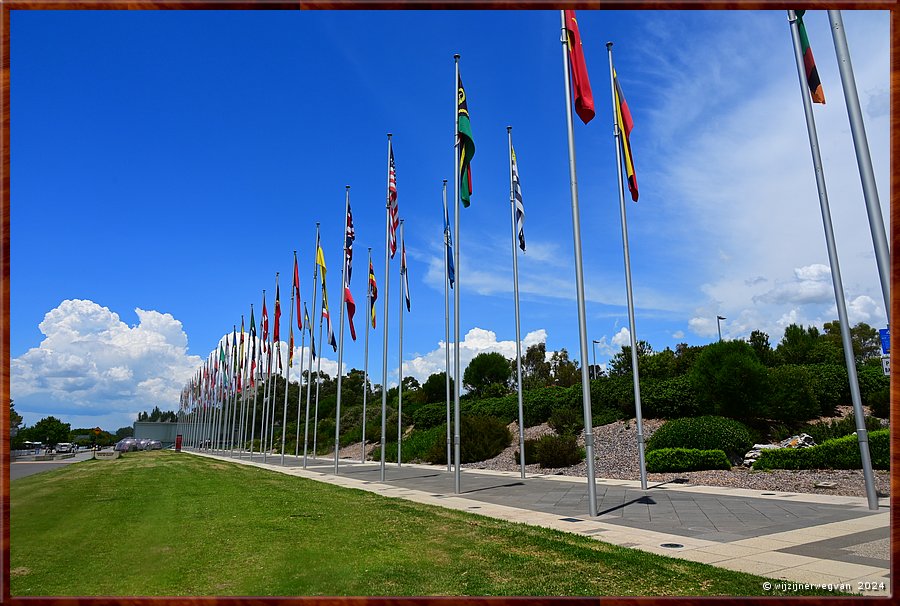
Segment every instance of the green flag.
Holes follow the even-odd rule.
[[[465,208],[470,205],[470,198],[472,191],[472,182],[470,162],[475,153],[475,149],[467,107],[466,95],[460,78],[458,75],[458,129],[457,134],[459,142],[460,165],[460,198]]]

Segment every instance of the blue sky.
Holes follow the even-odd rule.
[[[362,368],[366,248],[371,247],[383,298],[386,133],[393,133],[401,216],[405,219],[413,311],[404,318],[404,373],[423,379],[444,367],[441,181],[447,178],[452,201],[454,90],[453,53],[459,53],[476,147],[472,204],[461,216],[461,329],[463,363],[484,350],[515,354],[506,125],[512,126],[526,213],[527,252],[519,257],[523,340],[579,357],[559,13],[555,11],[233,11],[14,11],[11,16],[11,395],[28,425],[51,413],[76,426],[122,427],[143,410],[176,408],[179,390],[224,334],[268,294],[269,312],[279,271],[286,323],[293,250],[299,251],[302,299],[311,302],[315,222],[321,223],[333,317],[337,320],[345,185],[350,185],[356,235],[352,291],[359,306],[356,343],[345,333],[344,366]],[[616,71],[635,120],[632,142],[641,198],[627,207],[638,337],[660,350],[682,342],[701,344],[716,339],[716,315],[724,315],[723,337],[745,339],[754,328],[767,331],[774,346],[790,322],[820,325],[837,317],[788,23],[784,11],[684,12],[578,11],[597,114],[592,123],[575,125],[589,340],[598,340],[597,361],[604,364],[629,339],[606,43],[613,40]],[[826,11],[810,11],[805,20],[828,102],[814,108],[851,323],[886,324],[877,271]],[[889,208],[889,12],[843,11],[884,216]],[[389,383],[397,381],[398,256],[391,264]],[[378,301],[379,328],[370,334],[369,373],[381,382],[382,300]],[[322,367],[333,376],[338,356],[328,349]]]

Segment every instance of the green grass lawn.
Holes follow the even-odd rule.
[[[245,466],[166,451],[130,453],[115,461],[89,460],[11,482],[11,595],[172,595],[555,595],[779,595],[762,589],[762,577],[614,546],[581,536],[487,518],[338,487]]]

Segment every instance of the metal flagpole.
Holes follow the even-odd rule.
[[[284,466],[286,433],[286,425],[288,405],[288,392],[292,352],[292,345],[289,340],[288,348],[291,349],[288,353],[288,361],[286,365],[285,376],[285,383],[283,409],[282,431],[281,442],[281,456],[280,463]],[[295,295],[294,289],[292,285],[291,292],[291,298],[289,314],[289,333],[293,335],[293,318]],[[294,255],[296,261],[296,249]]]
[[[372,293],[370,284],[367,277],[367,286],[366,327],[364,353],[363,409],[362,420],[362,429],[361,440],[362,446],[361,463],[365,463],[366,457],[366,421],[368,385],[368,354],[369,332],[371,321],[372,304],[371,297]],[[367,271],[371,264],[371,246],[368,249],[368,258]]]
[[[452,471],[452,444],[451,415],[450,358],[449,317],[449,219],[446,195],[447,179],[443,180],[442,194],[445,224],[444,241],[445,279],[444,281],[445,293],[445,371],[446,395],[446,432],[447,466],[448,472]]]
[[[384,282],[383,323],[383,365],[381,423],[380,452],[380,480],[385,481],[386,418],[388,345],[388,332],[389,316],[388,312],[389,288],[390,238],[391,221],[390,164],[392,151],[391,142],[392,133],[388,133],[388,162],[386,218],[385,263]]]
[[[517,367],[518,422],[519,428],[520,477],[524,479],[525,475],[524,418],[523,411],[521,353],[519,292],[518,283],[518,278],[516,218],[516,195],[513,170],[513,151],[511,135],[511,126],[507,126],[510,166],[510,194],[512,249],[514,286],[515,312],[516,363]]]
[[[305,337],[306,331],[301,328],[300,368],[298,384],[298,395],[297,408],[296,425],[295,448],[295,458],[299,459],[299,444],[300,430],[301,408],[303,390],[302,389],[304,365],[303,352],[305,345]]]
[[[230,412],[231,416],[231,421],[229,427],[229,450],[232,455],[234,454],[235,432],[237,416],[237,396],[238,398],[237,382],[241,371],[238,354],[235,352],[234,357],[236,366],[234,369],[234,379],[235,385],[233,391],[231,408]],[[235,347],[238,347],[237,343],[235,341]]]
[[[344,308],[346,299],[347,243],[347,220],[349,212],[350,194],[350,185],[345,185],[345,208],[342,237],[343,245],[342,272],[341,276],[339,320],[339,339],[337,375],[337,397],[336,402],[335,425],[334,468],[334,474],[339,475],[339,449],[341,402],[342,370],[343,338]]]
[[[400,275],[400,295],[398,298],[400,304],[399,313],[399,370],[398,399],[398,426],[397,449],[397,463],[398,469],[401,465],[402,424],[402,384],[403,380],[402,361],[403,325],[403,313],[405,293],[403,291],[405,281],[403,276],[405,269],[403,265],[404,260],[401,256]],[[400,233],[401,255],[405,253],[404,247],[405,243],[403,235],[404,231],[404,220],[400,219]]]
[[[266,462],[268,454],[271,449],[270,442],[270,433],[269,429],[271,417],[270,406],[272,399],[271,389],[272,383],[272,370],[274,339],[274,333],[270,333],[270,338],[268,342],[266,359],[267,365],[267,376],[264,394],[264,403],[263,401],[264,413],[263,425],[261,428],[261,447],[264,462]]]
[[[828,200],[811,102],[807,93],[808,89],[796,16],[794,10],[788,10],[788,15],[800,82],[802,99],[806,116],[807,127],[822,215],[840,325],[842,341],[857,429],[857,435],[860,451],[869,510],[878,510],[878,499],[875,487],[868,441],[868,435],[864,419],[847,313]]]
[[[246,429],[245,420],[248,378],[249,372],[248,355],[244,354],[244,359],[242,363],[242,392],[241,397],[240,420],[238,434],[239,445],[238,452],[238,457],[241,458],[245,441],[244,434]],[[243,353],[243,345],[242,350]]]
[[[277,408],[277,386],[280,373],[276,370],[271,390],[270,403],[271,409],[270,422],[268,447],[270,451],[274,448],[275,427]],[[280,345],[281,341],[280,336],[280,325],[279,328],[279,339],[275,342],[274,333],[274,329],[272,334],[273,338],[273,364],[277,368],[282,365],[281,358]],[[276,295],[280,295],[280,290],[278,287],[279,272],[276,272]],[[280,312],[280,298],[276,297],[277,307]]]
[[[616,151],[620,209],[624,257],[631,351],[636,416],[637,442],[639,458],[641,486],[642,490],[647,490],[647,482],[645,460],[645,450],[643,433],[637,345],[635,325],[633,296],[625,203],[621,151],[621,134],[617,118],[618,106],[615,88],[612,53],[613,42],[607,43],[610,72],[610,80],[614,117],[614,136]]]
[[[313,328],[307,321],[307,329],[311,336],[311,346],[308,355],[309,366],[308,373],[305,418],[304,451],[303,466],[305,470],[307,463],[307,453],[309,434],[309,413],[312,379],[313,379],[312,370]],[[320,223],[316,221],[316,247],[314,257],[313,298],[312,297],[313,313],[313,319],[315,316],[317,295],[318,291],[318,266],[317,259],[319,244],[319,229]],[[318,372],[315,379],[318,386]]]
[[[325,300],[324,291],[324,274],[323,277],[323,299],[321,309],[319,327],[319,338],[320,350],[317,358],[316,381],[316,389],[314,411],[313,438],[313,459],[317,458],[317,438],[318,416],[318,411],[320,387],[320,380],[321,360],[325,345],[322,340],[323,320]],[[318,247],[316,254],[318,257]]]
[[[568,56],[568,39],[565,22],[565,12],[560,9],[561,25],[561,35],[568,142],[570,190],[573,224],[573,233],[575,260],[577,301],[580,344],[580,353],[582,361],[588,360],[586,320],[581,238],[580,231],[580,218],[578,198],[571,91],[571,79]],[[595,485],[590,383],[587,364],[582,364],[582,388],[584,424],[589,506],[589,516],[597,515],[596,485]]]
[[[454,229],[456,244],[454,251],[455,261],[454,318],[454,432],[454,459],[455,463],[454,490],[456,494],[460,494],[460,461],[461,457],[460,448],[460,362],[459,339],[459,316],[460,270],[459,253],[461,240],[460,233],[460,210],[459,187],[460,176],[459,155],[460,150],[459,133],[459,54],[454,54],[455,70],[454,90],[456,89],[454,111],[455,130],[454,151]]]
[[[844,27],[840,10],[828,10],[837,58],[860,175],[881,285],[888,325],[890,324],[890,252],[885,230],[864,123],[861,112],[857,89]]]
[[[253,390],[253,410],[251,424],[250,449],[250,456],[249,458],[252,462],[254,448],[257,410],[258,390],[258,386],[257,381],[260,374],[261,376],[262,357],[258,345],[258,340],[255,335],[253,338],[253,344],[254,356],[258,355],[260,367],[253,370],[255,375],[253,378],[254,385]],[[265,295],[265,291],[263,291],[263,296]]]

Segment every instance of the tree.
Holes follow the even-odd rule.
[[[529,346],[522,358],[523,389],[533,389],[547,386],[552,384],[551,371],[551,366],[546,354],[546,344],[543,342]]]
[[[750,345],[743,341],[736,340],[719,342],[708,345],[698,357],[691,370],[690,379],[697,394],[697,398],[703,412],[739,419],[750,419],[759,417],[763,413],[768,397],[768,377],[766,369],[759,361]]]
[[[44,442],[48,446],[53,447],[58,443],[67,441],[70,433],[70,424],[64,423],[60,420],[52,416],[41,419],[29,430],[35,440]]]
[[[759,330],[755,330],[751,332],[748,341],[760,362],[767,366],[771,366],[774,361],[774,351],[771,346],[769,340],[769,334]]]
[[[427,403],[444,402],[446,399],[446,372],[440,372],[430,375],[421,388],[423,395],[423,401]],[[452,376],[450,379],[450,386],[451,394],[454,394],[454,384]]]
[[[568,387],[580,382],[579,362],[575,360],[570,360],[566,348],[562,348],[558,352],[554,352],[551,356],[550,361],[551,372],[557,386]]]
[[[133,427],[127,426],[118,429],[115,434],[116,439],[119,440],[124,438],[133,436]]]
[[[631,347],[628,345],[623,345],[621,350],[610,359],[609,368],[609,372],[610,376],[623,376],[632,374],[632,362]],[[647,342],[643,340],[639,340],[637,344],[637,350],[639,370],[643,369],[643,359],[647,356],[653,353],[651,345]]]
[[[857,364],[864,363],[867,359],[879,358],[881,354],[880,338],[877,330],[864,322],[860,322],[850,329],[850,334],[854,357]],[[843,347],[839,320],[824,323],[824,334],[820,336],[820,341],[827,341],[836,345],[841,355],[840,362],[843,362]]]
[[[15,411],[12,398],[9,402],[10,410],[9,418],[10,420],[10,428],[13,433],[18,430],[24,418]]]
[[[474,357],[465,370],[463,377],[464,385],[474,397],[480,397],[492,385],[497,384],[508,390],[511,373],[511,366],[509,361],[501,354],[497,352],[485,352]]]
[[[785,364],[805,364],[811,362],[814,347],[820,335],[817,327],[811,326],[806,330],[802,325],[792,324],[785,328],[784,336],[775,351],[780,363]]]
[[[677,364],[675,352],[668,347],[660,352],[655,352],[641,356],[639,347],[639,356],[638,361],[640,378],[664,380],[673,378],[677,376]],[[639,344],[644,342],[639,341]]]

